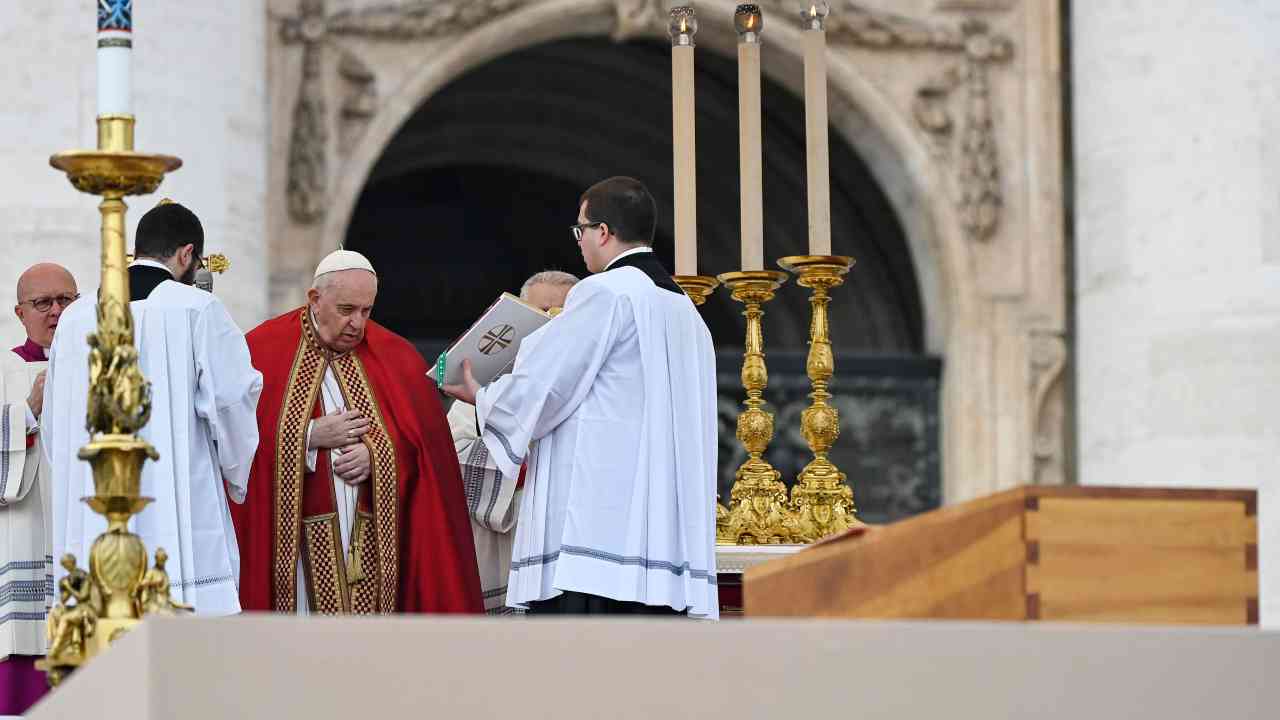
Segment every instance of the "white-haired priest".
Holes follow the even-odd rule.
[[[460,473],[438,392],[427,376],[427,366],[411,343],[370,319],[379,286],[374,268],[362,254],[338,249],[318,265],[306,304],[258,326],[247,337],[254,364],[265,376],[257,421],[262,440],[251,469],[249,499],[233,513],[242,552],[241,601],[246,609],[298,614],[479,613],[482,603]]]

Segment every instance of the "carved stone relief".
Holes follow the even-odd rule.
[[[953,145],[958,145],[957,181],[960,189],[959,206],[962,226],[969,240],[988,241],[998,230],[1003,200],[999,169],[997,134],[993,125],[988,74],[990,65],[1009,62],[1013,54],[1013,42],[1009,37],[995,32],[983,21],[968,17],[955,26],[930,23],[851,2],[839,3],[827,21],[828,40],[833,46],[846,45],[879,50],[912,50],[932,52],[957,58],[918,88],[911,112],[920,128],[928,134],[936,149],[944,156]],[[659,0],[616,0],[617,22],[614,38],[624,39],[655,31],[666,31],[666,4]],[[939,9],[1000,10],[1009,8],[1009,0],[951,0],[941,3]],[[776,17],[793,16],[794,7],[785,0],[767,0],[762,3]],[[957,130],[950,105],[952,93],[963,89],[963,126]]]
[[[1063,480],[1063,400],[1062,396],[1067,360],[1067,348],[1064,334],[1060,331],[1048,329],[1033,329],[1030,333],[1030,375],[1032,434],[1032,481],[1036,484],[1060,484]]]
[[[300,0],[298,14],[276,18],[284,45],[302,45],[303,71],[295,107],[288,166],[288,203],[291,219],[300,224],[312,224],[323,218],[327,204],[327,109],[322,75],[323,65],[322,46],[331,45],[343,52],[338,71],[348,87],[341,109],[340,150],[350,148],[358,139],[377,109],[376,77],[366,64],[336,41],[344,37],[408,42],[464,32],[527,4],[533,0],[416,0],[396,5],[374,7],[327,14],[324,0]]]
[[[992,119],[987,67],[1012,57],[1012,40],[994,33],[984,22],[968,18],[955,27],[937,25],[850,3],[828,19],[830,42],[877,49],[923,50],[959,56],[957,61],[920,85],[912,111],[917,123],[942,149],[958,142],[958,177],[961,221],[968,238],[986,241],[997,231],[1003,197],[998,169],[998,147]],[[311,224],[323,217],[327,190],[327,140],[321,47],[343,37],[405,42],[463,32],[536,0],[427,0],[326,14],[324,0],[301,0],[297,16],[277,18],[283,42],[303,47],[303,73],[294,112],[294,129],[291,137],[288,188],[290,214],[297,223]],[[340,114],[339,152],[347,150],[358,140],[377,107],[376,75],[350,51],[339,47],[343,54],[338,70],[347,87]],[[663,0],[616,0],[614,38],[621,40],[664,29],[666,12]],[[964,125],[957,131],[948,102],[956,89],[964,89]],[[781,0],[767,2],[778,14],[788,11]]]
[[[344,153],[356,144],[370,121],[376,113],[377,105],[376,75],[359,57],[349,52],[344,52],[337,68],[347,87],[346,94],[341,109],[341,119],[339,145],[339,151]]]
[[[934,24],[853,3],[844,3],[828,19],[828,35],[831,43],[886,50],[919,50],[957,56],[957,60],[919,86],[912,111],[919,127],[929,135],[936,148],[944,153],[954,144],[958,144],[957,180],[960,189],[959,208],[964,231],[971,240],[986,241],[998,231],[1003,197],[998,167],[998,145],[992,121],[988,66],[1007,62],[1013,55],[1012,39],[993,32],[986,23],[969,17],[956,26]],[[619,40],[666,29],[666,4],[658,0],[616,0],[617,25],[613,36]],[[1006,0],[953,0],[942,3],[949,9],[996,10],[1008,8]],[[953,91],[964,90],[963,111],[964,125],[958,131],[949,104]],[[785,0],[766,0],[763,4],[776,16],[792,16],[794,8]]]
[[[662,0],[615,0],[615,28],[612,36],[615,41],[623,41],[654,32],[665,32],[668,22],[668,7]]]
[[[912,111],[918,126],[930,135],[937,148],[944,151],[958,142],[958,184],[960,188],[959,208],[963,228],[969,240],[982,241],[990,239],[998,229],[1003,196],[999,175],[997,136],[992,123],[991,102],[988,74],[990,65],[1008,62],[1014,52],[1012,40],[991,30],[985,22],[969,17],[956,26],[931,23],[849,3],[828,19],[828,32],[832,45],[846,44],[870,49],[927,51],[956,57],[943,70],[927,80],[917,89]],[[949,103],[952,93],[958,89],[964,90],[963,125],[958,132]]]

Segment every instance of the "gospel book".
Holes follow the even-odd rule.
[[[511,369],[522,339],[550,320],[551,315],[524,302],[510,293],[503,293],[461,337],[439,356],[431,373],[438,386],[463,383],[462,368],[463,360],[470,359],[474,378],[483,386]]]

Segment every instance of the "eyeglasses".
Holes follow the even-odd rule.
[[[77,293],[73,295],[61,295],[50,297],[43,297],[22,301],[18,304],[29,304],[38,312],[46,312],[50,310],[55,302],[64,309],[81,296]]]
[[[581,223],[570,226],[570,230],[573,236],[575,241],[580,241],[583,235],[585,229],[606,224],[602,221],[598,222],[591,222]]]

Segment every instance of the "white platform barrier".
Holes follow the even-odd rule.
[[[1280,634],[1250,630],[931,622],[757,621],[710,623],[676,620],[560,621],[413,618],[307,619],[253,615],[219,620],[152,620],[140,627],[42,701],[28,717],[203,720],[286,719],[383,720],[421,718],[672,720],[679,718],[783,718],[799,720],[898,718],[1083,720],[1149,718],[1161,720],[1280,718]]]

